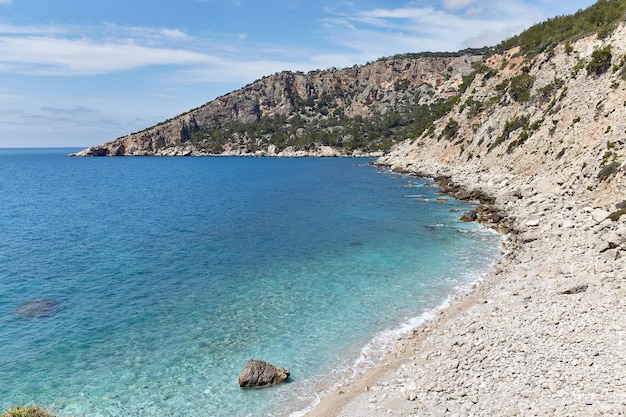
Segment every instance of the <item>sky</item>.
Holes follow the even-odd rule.
[[[429,51],[456,51],[469,47],[493,46],[532,25],[558,15],[570,14],[594,4],[592,0],[287,0],[0,0],[0,147],[85,147],[102,143],[145,128],[199,106],[264,76],[285,70],[302,71],[359,65],[396,54]]]

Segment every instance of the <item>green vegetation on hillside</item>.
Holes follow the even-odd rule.
[[[528,56],[533,56],[555,46],[559,43],[567,41],[572,41],[588,35],[597,34],[602,39],[608,36],[626,14],[626,0],[598,0],[595,4],[584,10],[579,10],[575,14],[555,17],[533,26],[520,34],[505,41],[494,48],[495,52],[500,53],[519,45],[522,53]]]
[[[382,114],[378,113],[370,117],[347,117],[338,109],[329,107],[333,100],[323,98],[310,104],[316,108],[322,116],[296,114],[290,117],[283,116],[265,117],[253,122],[245,123],[235,121],[227,124],[221,128],[208,131],[199,130],[191,134],[187,140],[200,149],[217,154],[223,152],[227,144],[241,146],[251,153],[273,144],[279,152],[290,146],[298,150],[308,150],[313,146],[331,146],[347,153],[357,150],[368,152],[385,151],[399,141],[420,135],[438,119],[447,114],[458,101],[460,95],[455,95],[447,100],[443,100],[431,105],[417,105],[407,110],[391,109]]]
[[[592,73],[597,75],[601,74],[605,72],[610,68],[612,56],[611,51],[611,46],[609,45],[604,48],[596,50],[593,52],[591,61],[588,64],[586,68],[588,73]]]

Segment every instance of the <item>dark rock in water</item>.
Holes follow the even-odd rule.
[[[362,246],[363,244],[362,242],[358,241],[353,241],[355,242],[350,242],[349,245],[354,247],[355,246]]]
[[[288,379],[290,375],[289,371],[282,367],[277,367],[261,360],[254,360],[250,359],[242,371],[239,376],[239,386],[242,388],[258,388],[267,387],[282,383]]]
[[[12,313],[21,317],[30,319],[37,318],[48,317],[58,313],[61,309],[61,304],[53,300],[42,300],[33,300],[22,303]]]
[[[460,221],[465,222],[472,222],[476,220],[477,219],[477,215],[476,211],[472,210],[465,213],[460,217]]]

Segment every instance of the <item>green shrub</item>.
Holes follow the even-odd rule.
[[[397,91],[405,91],[409,88],[410,84],[410,81],[407,79],[400,79],[402,80],[397,80],[394,84],[394,90]]]
[[[620,59],[619,63],[613,65],[613,73],[617,72],[620,69],[626,64],[626,55],[625,55]]]
[[[486,107],[484,103],[474,99],[474,96],[472,96],[468,98],[464,104],[463,108],[468,108],[468,115],[470,118],[479,115],[485,108]]]
[[[563,79],[555,78],[552,82],[543,87],[538,90],[538,99],[542,101],[546,102],[552,98],[558,89],[564,86],[565,83]]]
[[[519,102],[525,102],[529,101],[531,96],[530,91],[535,81],[535,77],[530,75],[526,71],[510,79],[509,95],[516,101]]]
[[[593,52],[591,61],[588,64],[586,68],[588,74],[592,74],[599,75],[605,72],[610,68],[612,56],[611,51],[611,46],[608,44],[605,48],[599,49]]]
[[[442,136],[448,140],[452,140],[457,134],[460,128],[459,124],[455,119],[451,118],[448,122],[444,128],[442,132]]]
[[[519,45],[522,53],[528,56],[533,56],[549,49],[555,44],[566,41],[573,41],[595,33],[601,39],[605,39],[623,18],[626,11],[626,0],[599,0],[585,10],[580,10],[574,14],[555,17],[533,26],[518,35],[504,41],[493,49],[497,53],[502,52]],[[566,51],[569,50],[566,44]]]
[[[483,62],[485,61],[475,61],[471,63],[471,65],[472,69],[476,72],[480,74],[486,73],[490,71],[491,69]]]
[[[515,149],[516,148],[522,145],[526,142],[529,137],[529,133],[525,128],[520,134],[517,140],[511,142],[507,148],[507,152],[508,154],[512,153]]]
[[[488,153],[492,151],[493,149],[509,139],[511,133],[518,129],[522,128],[527,131],[528,130],[529,116],[517,116],[512,119],[506,122],[501,136],[497,138],[495,142],[490,145],[487,150]]]
[[[577,75],[580,70],[584,68],[584,66],[585,66],[583,61],[579,60],[575,66],[573,67],[571,76],[574,77]]]
[[[506,79],[497,85],[496,86],[496,90],[501,92],[506,91],[506,90],[509,86],[511,81],[510,79]]]
[[[615,222],[619,220],[621,216],[626,214],[626,208],[621,208],[614,212],[609,215],[608,218]]]

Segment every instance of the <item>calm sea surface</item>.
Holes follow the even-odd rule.
[[[459,286],[472,281],[498,257],[500,238],[496,233],[456,220],[471,204],[451,200],[436,205],[437,189],[425,186],[423,181],[380,171],[362,159],[170,158],[67,158],[68,149],[0,150],[0,412],[12,404],[40,404],[63,416],[277,416],[303,409],[315,400],[317,390],[348,374],[375,356],[395,331],[440,304]],[[291,383],[265,390],[240,390],[237,383],[239,373],[249,358],[263,359],[291,370]]]

